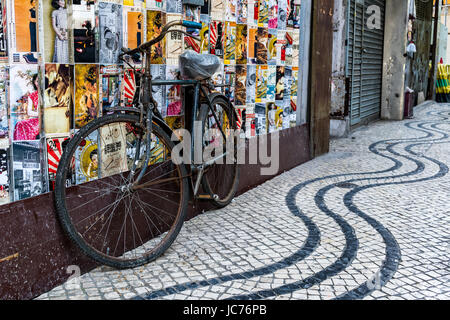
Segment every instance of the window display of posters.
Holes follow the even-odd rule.
[[[267,125],[266,121],[267,117],[266,112],[266,106],[267,105],[259,103],[255,104],[255,132],[256,136],[263,135],[267,133]]]
[[[247,24],[248,18],[248,11],[247,0],[237,0],[237,23],[240,24]]]
[[[85,140],[84,145],[80,144],[75,152],[75,176],[76,184],[80,184],[98,179],[99,158],[98,149],[98,130],[90,134]]]
[[[75,129],[79,129],[98,117],[99,113],[98,85],[99,73],[98,65],[90,64],[75,64]]]
[[[170,116],[178,116],[182,114],[181,85],[173,85],[171,86],[167,86],[166,91],[167,103],[167,107],[166,112],[161,113],[164,118]],[[167,66],[166,73],[166,80],[181,80],[181,74],[178,66]]]
[[[169,0],[168,2],[167,0],[166,9],[167,13],[173,13],[182,14],[183,10],[182,5],[182,0]]]
[[[237,31],[236,52],[236,64],[242,65],[246,65],[247,63],[247,40],[248,42],[247,35],[247,25],[239,24],[237,26]]]
[[[0,148],[4,149],[5,148],[9,147],[9,133],[8,112],[8,99],[7,95],[8,79],[8,67],[0,65]]]
[[[178,58],[183,52],[183,43],[184,35],[179,32],[173,32],[166,35],[167,43],[167,65],[178,65]],[[182,19],[182,14],[167,14],[167,23],[174,21],[178,21]]]
[[[120,106],[121,93],[120,90],[122,82],[122,67],[114,65],[108,66],[101,66],[100,71],[100,84],[99,99],[101,103],[101,114],[105,115],[111,112],[111,108],[116,108]]]
[[[124,17],[125,21],[123,23],[123,47],[131,49],[137,48],[139,46],[144,43],[144,14],[139,8],[135,7],[124,7]],[[142,60],[139,54],[128,58],[128,62],[132,65],[142,65]]]
[[[39,48],[38,39],[37,17],[38,17],[38,0],[8,0],[6,9],[8,14],[7,13],[9,31],[8,42],[9,45],[10,63],[33,64],[39,63],[37,57]]]
[[[147,41],[153,39],[157,37],[161,34],[162,28],[166,23],[166,13],[160,11],[156,11],[148,10],[147,13]],[[151,58],[151,64],[158,64],[163,65],[166,61],[166,37],[162,41],[152,46],[151,53],[150,52]]]
[[[224,64],[227,65],[232,65],[236,63],[236,23],[234,22],[225,22],[225,43]]]
[[[73,0],[72,11],[72,21],[74,44],[74,61],[77,63],[94,63],[98,61],[96,54],[96,36],[97,28],[95,10],[95,1],[91,0],[89,1]]]
[[[73,77],[74,69],[73,65],[63,64],[45,64],[45,86],[43,95],[44,99],[43,123],[45,132],[47,135],[69,133],[72,126],[73,106],[73,96],[74,84]]]
[[[103,64],[120,64],[119,57],[121,51],[121,47],[123,42],[122,35],[123,31],[122,24],[122,5],[114,3],[110,3],[100,2],[98,11],[99,23],[99,62]]]
[[[10,183],[9,178],[8,157],[8,150],[2,149],[0,149],[0,205],[2,205],[6,204],[10,202],[10,196],[9,189]]]
[[[247,90],[246,92],[247,74],[247,66],[245,65],[237,65],[236,68],[235,94],[235,106],[245,106],[246,102]]]
[[[226,0],[211,0],[211,19],[221,21],[223,21],[225,16],[225,10]]]
[[[212,21],[210,25],[210,53],[215,55],[219,57],[223,57],[224,53],[225,33],[225,25],[223,22],[217,21]]]
[[[10,82],[10,102],[11,128],[13,132],[13,141],[37,140],[40,136],[40,123],[39,118],[40,110],[39,83],[38,66],[34,65],[13,65],[10,69],[10,77],[15,80]]]
[[[107,177],[124,172],[128,170],[127,155],[126,127],[124,123],[116,123],[100,129],[100,147],[101,151],[100,160],[101,161],[100,168],[100,177]]]
[[[256,101],[256,86],[257,78],[256,69],[256,65],[247,65],[247,87],[246,85],[247,94],[246,103],[249,104],[254,104]]]
[[[73,42],[72,35],[68,28],[72,23],[70,16],[67,9],[67,0],[52,0],[50,1],[43,1],[42,4],[43,17],[41,20],[43,24],[43,28],[44,32],[43,37],[43,56],[45,62],[54,63],[72,63],[71,47]]]
[[[14,189],[14,201],[17,201],[40,195],[43,191],[43,187],[41,173],[41,159],[40,161],[41,150],[39,141],[22,141],[22,142],[13,142],[13,167]]]
[[[7,62],[8,58],[8,49],[7,34],[8,30],[7,25],[6,4],[6,0],[0,0],[0,62]]]
[[[57,137],[50,139],[46,139],[47,155],[48,175],[49,191],[54,191],[55,189],[56,173],[65,147],[69,140],[68,136],[63,137]],[[71,180],[72,177],[68,177],[68,181],[67,185],[71,185],[74,183]]]

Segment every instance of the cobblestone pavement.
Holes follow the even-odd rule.
[[[175,243],[162,258],[144,267],[125,271],[118,271],[102,267],[82,276],[79,282],[67,283],[43,295],[39,299],[284,299],[450,299],[450,177],[448,173],[450,162],[450,106],[428,103],[416,109],[416,119],[400,122],[378,122],[357,130],[348,138],[332,141],[330,153],[292,170],[239,197],[227,208],[202,215],[186,223]]]

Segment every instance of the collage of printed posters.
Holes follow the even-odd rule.
[[[53,135],[68,134],[73,126],[73,115],[74,69],[74,65],[64,64],[45,64],[45,83],[43,95],[44,100],[43,107],[43,122],[45,134],[48,136]]]
[[[22,141],[13,143],[13,155],[12,159],[13,163],[14,195],[14,200],[16,201],[40,195],[43,191],[43,187],[41,173],[41,147],[39,141]]]

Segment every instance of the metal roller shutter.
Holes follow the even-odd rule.
[[[348,6],[347,67],[347,76],[350,80],[350,114],[352,126],[367,122],[373,119],[379,118],[381,110],[382,77],[383,63],[385,0],[349,0]],[[371,29],[367,27],[367,21],[371,12],[367,9],[374,4],[380,8],[381,18],[381,29]]]

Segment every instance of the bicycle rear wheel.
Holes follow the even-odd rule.
[[[200,117],[202,125],[203,146],[206,150],[206,161],[219,158],[219,160],[206,168],[202,181],[202,185],[204,189],[212,198],[212,202],[219,208],[227,206],[233,199],[236,194],[239,183],[239,166],[237,160],[238,148],[237,121],[235,113],[231,104],[223,98],[219,97],[215,97],[212,102],[212,108],[216,114],[216,117],[207,105],[203,105],[200,113]]]
[[[87,255],[98,262],[119,269],[136,267],[151,262],[164,253],[174,241],[180,230],[185,219],[188,197],[188,182],[186,168],[171,161],[171,154],[174,144],[163,130],[154,123],[151,138],[151,156],[149,164],[139,184],[147,183],[143,188],[135,189],[130,187],[145,167],[146,132],[136,125],[139,121],[139,116],[128,114],[114,114],[99,118],[81,129],[69,142],[61,158],[56,178],[55,197],[57,212],[63,228],[75,244]]]

